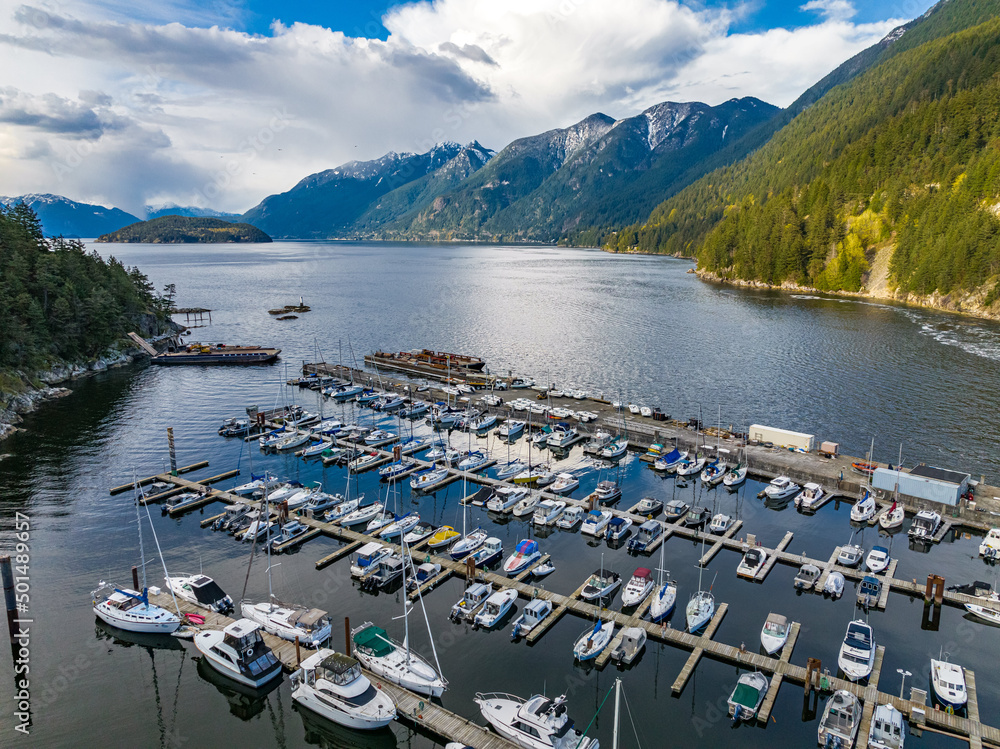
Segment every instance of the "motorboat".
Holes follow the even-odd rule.
[[[848,679],[855,682],[867,678],[871,673],[874,664],[876,649],[872,627],[865,620],[858,619],[849,623],[845,637],[838,656],[838,666]]]
[[[628,412],[633,415],[639,415],[640,411],[640,407],[636,404],[632,403],[627,405]]]
[[[368,574],[373,571],[381,559],[390,555],[392,550],[389,547],[377,542],[370,542],[365,544],[352,554],[352,562],[350,569],[352,577],[359,578]]]
[[[508,440],[514,440],[522,434],[526,426],[526,422],[518,419],[507,419],[498,426],[497,434],[501,439]]]
[[[914,518],[908,531],[909,538],[916,540],[931,540],[940,527],[941,523],[941,517],[938,513],[927,510],[921,510]]]
[[[573,650],[575,658],[582,662],[596,658],[608,645],[613,638],[615,626],[613,621],[603,621],[597,620],[593,627],[589,627],[579,636],[575,642]]]
[[[202,608],[226,615],[234,610],[234,605],[232,600],[211,577],[203,574],[187,575],[166,576],[165,582],[168,589],[172,591],[174,595]]]
[[[482,569],[492,564],[501,558],[503,554],[503,548],[501,539],[494,537],[488,537],[480,548],[472,553],[468,558],[473,560],[477,568]]]
[[[622,495],[621,489],[617,482],[610,480],[599,481],[595,489],[594,494],[599,504],[611,504],[617,501]]]
[[[882,584],[879,579],[871,575],[865,575],[860,582],[857,591],[857,604],[866,609],[877,605],[882,591]]]
[[[965,673],[963,668],[946,660],[930,659],[932,698],[932,704],[952,713],[960,710],[966,705],[968,697]]]
[[[241,503],[227,505],[224,509],[223,514],[214,521],[211,527],[213,531],[227,531],[232,524],[252,511],[251,506]]]
[[[462,599],[453,606],[449,615],[450,619],[456,622],[473,619],[477,611],[481,608],[492,593],[493,589],[490,583],[474,582],[467,587]]]
[[[510,610],[519,595],[514,588],[506,588],[493,592],[487,599],[482,608],[474,617],[474,624],[478,627],[489,629],[495,626]]]
[[[492,497],[487,501],[486,506],[487,510],[495,512],[503,512],[514,507],[528,496],[530,492],[526,489],[517,487],[498,486],[495,489]]]
[[[417,566],[412,576],[406,579],[406,587],[408,592],[414,592],[426,583],[438,576],[442,569],[440,564],[432,562],[424,562]]]
[[[729,468],[726,462],[716,460],[706,465],[701,474],[701,479],[704,484],[708,486],[714,486],[722,482]]]
[[[282,665],[262,639],[260,632],[260,627],[256,622],[243,618],[231,623],[222,630],[208,629],[198,632],[194,638],[194,643],[199,652],[215,670],[236,681],[252,688],[258,688],[281,675]]]
[[[821,570],[815,565],[808,563],[801,565],[799,572],[794,576],[793,584],[796,589],[803,590],[811,590],[821,575]]]
[[[379,537],[385,540],[389,540],[400,537],[405,534],[408,533],[420,523],[420,517],[417,512],[412,511],[383,527],[379,532]]]
[[[648,418],[652,417],[653,412],[651,407],[645,406],[641,406],[639,410],[640,416]]]
[[[711,511],[706,507],[692,507],[684,517],[682,523],[684,527],[691,528],[702,528],[711,518]]]
[[[684,517],[690,509],[691,506],[679,499],[673,499],[664,504],[664,512],[667,522],[674,522]]]
[[[595,739],[587,738],[573,727],[573,721],[568,717],[565,694],[553,699],[540,695],[533,696],[527,700],[506,693],[476,693],[475,700],[483,716],[496,732],[516,745],[525,749],[598,749],[600,743]]]
[[[579,479],[572,474],[564,472],[556,475],[555,479],[548,491],[554,494],[561,495],[569,494],[579,486]]]
[[[562,501],[545,499],[540,501],[536,507],[533,516],[532,521],[535,526],[547,527],[555,524],[566,508],[566,502]]]
[[[605,598],[614,594],[621,584],[621,578],[619,574],[613,571],[602,569],[596,571],[590,576],[580,592],[580,597],[586,601],[593,601]]]
[[[163,515],[180,513],[198,506],[207,495],[200,492],[189,491],[180,493],[165,500],[161,507],[161,512]]]
[[[764,650],[768,655],[772,656],[783,648],[788,638],[790,630],[790,626],[786,616],[771,612],[766,619],[765,623],[761,631],[760,638],[761,644]]]
[[[450,548],[449,553],[452,559],[456,561],[464,558],[481,547],[482,547],[488,537],[488,532],[479,526],[456,541]]]
[[[295,481],[290,481],[268,491],[268,500],[273,506],[289,500],[298,494],[308,491],[301,482]]]
[[[537,580],[555,571],[555,567],[551,561],[546,561],[539,564],[532,569],[532,577]]]
[[[632,511],[636,514],[648,517],[654,517],[662,511],[664,504],[662,500],[652,497],[643,497],[635,506]]]
[[[447,688],[447,682],[436,669],[409,646],[407,637],[402,644],[390,637],[386,631],[370,622],[366,622],[351,630],[352,654],[366,668],[376,675],[389,681],[419,694],[439,698]],[[409,606],[408,602],[403,606]]]
[[[270,538],[274,535],[275,522],[270,517],[258,512],[243,531],[238,536],[242,542],[246,543],[255,541],[265,538],[264,543],[269,543]]]
[[[893,504],[879,515],[879,525],[883,530],[890,531],[901,527],[905,519],[905,511],[904,506],[894,501]]]
[[[688,458],[688,453],[674,448],[670,452],[655,459],[653,465],[654,469],[658,471],[671,471],[676,469],[682,462]]]
[[[311,530],[310,527],[297,520],[289,520],[278,530],[280,531],[269,540],[271,553],[279,553],[288,544],[298,538],[302,537]]]
[[[859,565],[864,556],[864,551],[863,547],[857,544],[850,543],[841,547],[837,559],[837,563],[845,567],[853,568]]]
[[[490,461],[489,455],[485,452],[476,450],[466,453],[464,457],[458,462],[457,467],[460,471],[475,472],[483,469]]]
[[[868,749],[903,749],[906,735],[903,714],[890,703],[876,705],[873,713],[868,738]]]
[[[553,605],[551,601],[539,598],[534,598],[525,606],[520,616],[514,620],[512,628],[512,640],[525,636],[529,633],[549,615],[553,609]]]
[[[396,718],[397,712],[392,699],[384,690],[376,689],[362,672],[358,659],[324,648],[306,658],[292,677],[293,685],[292,696],[293,700],[330,721],[353,729],[372,730],[386,726]]]
[[[576,505],[565,508],[563,513],[556,522],[557,527],[564,530],[573,530],[576,526],[582,522],[585,512],[583,508]]]
[[[515,550],[505,561],[503,567],[504,573],[508,575],[516,575],[527,569],[543,556],[536,541],[529,539],[524,539],[519,542],[515,548]]]
[[[355,473],[363,472],[375,466],[376,464],[385,459],[381,452],[374,450],[369,452],[363,453],[349,462],[348,466],[351,471]]]
[[[772,480],[764,490],[765,496],[772,500],[777,500],[789,498],[800,491],[800,487],[785,476],[779,476]]]
[[[761,571],[765,564],[768,556],[765,550],[760,547],[755,546],[748,549],[744,554],[737,568],[737,575],[746,578],[755,579],[757,574]]]
[[[648,636],[645,629],[641,627],[626,627],[621,632],[619,643],[611,652],[611,659],[620,665],[630,665],[640,655],[644,648]]]
[[[599,454],[602,458],[609,460],[619,458],[624,455],[627,451],[629,443],[628,440],[622,437],[617,437],[601,450]]]
[[[331,634],[331,624],[328,613],[324,610],[299,606],[282,604],[274,601],[257,603],[243,601],[241,605],[241,613],[243,617],[257,623],[264,631],[288,641],[299,641],[303,647],[316,648],[329,639]]]
[[[501,481],[505,481],[529,469],[529,466],[519,460],[515,460],[498,466],[496,470],[496,478]]]
[[[813,510],[817,508],[824,502],[827,497],[827,493],[819,484],[812,482],[807,482],[796,496],[794,502],[796,507],[803,510]]]
[[[426,469],[418,473],[411,478],[410,485],[412,490],[424,492],[431,492],[446,482],[450,477],[450,472],[446,467]]]
[[[851,692],[844,690],[836,690],[827,702],[818,727],[818,744],[822,747],[834,747],[838,746],[849,749],[853,746],[859,730],[862,714],[861,702]]]
[[[880,546],[874,546],[867,556],[865,562],[866,568],[874,574],[879,574],[885,571],[889,566],[891,559],[887,548]]]
[[[629,581],[625,586],[622,592],[622,607],[637,606],[644,601],[647,596],[651,593],[654,587],[654,582],[651,569],[640,567],[635,570]]]
[[[427,542],[428,549],[436,549],[451,545],[461,535],[451,526],[446,525],[440,527],[430,537]]]
[[[461,452],[456,448],[454,448],[442,442],[438,442],[432,445],[424,457],[425,460],[432,462],[444,459],[449,465],[458,461],[461,456]]]
[[[996,560],[1000,555],[1000,528],[991,528],[979,546],[979,555],[988,560]]]
[[[704,457],[694,457],[686,456],[678,462],[675,468],[676,475],[684,477],[698,475],[704,468],[708,459]]]
[[[709,524],[709,531],[714,534],[724,534],[732,527],[736,520],[730,515],[723,513],[717,513],[712,518]]]
[[[418,400],[403,408],[399,413],[402,418],[413,419],[427,412],[430,408],[430,404],[425,401]]]
[[[575,428],[568,426],[557,426],[548,437],[547,444],[550,448],[563,449],[568,448],[579,439],[579,433]]]
[[[852,522],[861,523],[865,523],[875,516],[877,509],[877,504],[874,496],[872,492],[866,490],[863,497],[852,506],[850,517]]]
[[[633,521],[628,517],[614,516],[609,522],[605,532],[605,538],[610,542],[617,542],[629,534]]]
[[[512,514],[516,517],[522,517],[531,514],[533,514],[540,501],[540,495],[536,492],[530,492],[528,495],[523,497],[512,509]]]
[[[770,686],[770,679],[761,672],[755,672],[742,674],[728,700],[728,712],[734,723],[741,721],[750,721],[755,718]]]
[[[365,389],[358,385],[345,385],[330,391],[325,391],[327,395],[337,402],[344,402],[361,394]]]
[[[964,604],[967,611],[976,618],[991,624],[1000,625],[1000,596],[994,592],[987,595],[977,597],[975,602],[968,602]]]
[[[588,441],[584,447],[585,452],[597,454],[609,444],[610,444],[613,438],[611,434],[599,428],[592,438]]]
[[[610,522],[614,514],[609,510],[591,510],[585,517],[581,527],[581,533],[587,535],[598,537],[602,537],[609,522]]]
[[[628,541],[627,547],[627,551],[637,554],[646,552],[663,534],[663,526],[659,521],[653,520],[647,520],[640,525],[635,536]]]
[[[266,492],[270,492],[279,488],[283,482],[279,479],[269,474],[265,474],[262,476],[256,476],[252,475],[250,482],[240,485],[230,490],[230,493],[245,497],[261,496]],[[147,499],[156,496],[150,493],[147,493]]]
[[[331,522],[338,521],[343,527],[351,527],[362,524],[366,524],[376,517],[384,513],[384,504],[380,502],[375,502],[365,505],[360,504],[363,498],[361,496],[356,500],[350,500],[359,503],[356,508],[337,518],[338,513],[328,514],[328,518]],[[338,511],[342,508],[337,507]]]
[[[537,484],[542,485],[553,482],[555,477],[544,463],[530,468],[514,476],[512,480],[516,484]]]
[[[838,571],[831,571],[828,575],[823,590],[824,596],[829,596],[835,600],[842,596],[846,583],[844,575]]]
[[[748,469],[747,464],[741,462],[727,471],[723,478],[723,485],[728,488],[734,488],[744,483],[747,477]]]
[[[403,540],[406,545],[411,547],[429,538],[436,530],[435,526],[428,523],[421,522],[414,526],[407,532],[403,536]]]
[[[318,517],[326,513],[335,507],[343,503],[346,499],[341,495],[328,493],[320,491],[310,494],[307,500],[299,507],[299,511],[308,517]]]

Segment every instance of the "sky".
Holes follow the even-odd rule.
[[[473,142],[498,150],[514,139],[573,124],[596,111],[622,119],[663,101],[699,101],[714,105],[735,97],[752,96],[783,107],[839,64],[929,8],[933,0],[441,0],[422,2],[319,0],[163,0],[157,4],[120,0],[0,0],[0,195],[51,193],[144,215],[144,205],[179,204],[243,213],[269,194],[286,191],[308,174],[390,152],[424,152],[440,141]]]

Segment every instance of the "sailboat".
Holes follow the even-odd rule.
[[[450,549],[450,554],[453,560],[458,560],[462,559],[482,546],[489,534],[482,527],[478,527],[471,532],[466,532],[467,505],[463,502],[463,536],[453,544]],[[463,475],[463,496],[467,496],[467,479]]]
[[[658,581],[649,610],[651,620],[655,623],[659,623],[668,617],[674,609],[677,591],[676,582],[669,579],[669,572],[664,569],[664,544],[660,543],[660,557],[658,569],[659,575]]]
[[[699,631],[713,618],[715,611],[715,601],[710,589],[706,591],[701,589],[703,568],[699,563],[699,589],[696,594],[691,597],[686,609],[686,619],[688,631],[692,634]],[[703,556],[705,541],[703,533]]]

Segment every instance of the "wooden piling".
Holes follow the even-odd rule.
[[[15,593],[15,585],[10,555],[1,555],[0,560],[0,577],[2,577],[3,590],[6,608],[9,637],[12,649],[12,658],[16,652],[15,643],[15,636],[17,632],[15,621],[18,617]]]

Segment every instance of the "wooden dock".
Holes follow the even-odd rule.
[[[733,524],[722,536],[711,536],[718,539],[708,551],[703,555],[699,561],[699,565],[703,567],[707,566],[711,560],[725,545],[726,539],[731,539],[739,530],[742,526],[742,520],[736,520]],[[742,549],[742,544],[738,544],[735,548]]]
[[[316,569],[320,570],[347,556],[362,546],[368,539],[359,539],[350,542],[328,555],[318,560],[315,564]]]
[[[757,716],[758,722],[766,724],[769,718],[784,676],[783,671],[776,671],[771,678],[771,683]],[[779,656],[779,661],[788,665],[801,628],[800,622],[792,622],[787,640]]]
[[[756,582],[763,583],[768,575],[777,563],[779,559],[778,554],[772,552],[765,561],[764,565],[756,574],[752,579]],[[778,552],[783,552],[789,545],[793,537],[793,533],[789,530],[773,551]]]
[[[177,469],[177,475],[191,472],[209,466],[209,461],[202,461]],[[112,496],[133,489],[134,485],[132,482],[122,485],[110,488],[108,493]],[[163,474],[159,474],[141,479],[137,482],[139,486],[146,486],[156,481],[160,481]]]
[[[705,649],[728,610],[728,603],[722,603],[717,607],[714,615],[701,636],[697,638],[697,643],[671,688],[674,695],[679,695],[683,690],[687,682],[694,671],[704,653]]]

